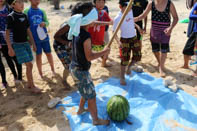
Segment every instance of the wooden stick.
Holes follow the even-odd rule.
[[[116,28],[116,29],[113,34],[112,39],[111,37],[110,41],[107,46],[107,47],[111,48],[110,47],[116,35],[120,28],[120,27],[122,24],[124,20],[126,15],[127,15],[130,10],[131,9],[133,0],[130,0],[129,5],[128,3],[127,7],[124,12],[122,16],[120,21],[119,22],[117,27]]]

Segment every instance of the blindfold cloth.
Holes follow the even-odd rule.
[[[74,36],[78,36],[80,32],[80,26],[84,26],[90,24],[98,19],[98,13],[96,9],[94,7],[84,18],[82,14],[78,14],[74,15],[69,19],[68,23],[70,27],[68,35],[68,40],[72,40],[73,36],[74,34]]]

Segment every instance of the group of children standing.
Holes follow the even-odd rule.
[[[2,0],[0,2],[0,17],[1,21],[0,44],[1,50],[6,59],[9,67],[14,75],[15,83],[22,83],[22,64],[24,63],[26,66],[26,72],[28,87],[33,93],[41,93],[41,89],[34,84],[32,72],[33,66],[32,62],[33,58],[32,51],[31,47],[33,47],[33,51],[36,52],[36,61],[39,73],[41,78],[43,78],[42,69],[42,50],[44,50],[48,60],[51,67],[52,72],[55,73],[52,55],[51,54],[51,50],[49,42],[49,38],[47,34],[46,26],[49,24],[46,15],[45,11],[38,7],[40,0],[30,0],[32,6],[28,8],[23,12],[24,8],[24,4],[22,0],[10,0],[6,1]],[[0,58],[0,71],[3,85],[6,89],[7,85],[5,68]],[[41,28],[43,34],[39,34],[38,28]],[[17,69],[17,73],[16,74],[15,65]],[[41,36],[45,35],[45,37],[39,37]],[[13,60],[15,64],[14,66]]]
[[[66,79],[70,72],[82,97],[81,98],[77,114],[79,115],[86,111],[89,111],[92,117],[94,125],[105,125],[109,124],[109,121],[98,118],[97,114],[96,99],[96,94],[89,70],[91,66],[91,61],[100,57],[102,58],[101,66],[106,67],[111,66],[106,62],[111,49],[105,45],[109,42],[108,27],[105,27],[113,24],[113,30],[114,32],[130,0],[119,0],[119,5],[120,11],[113,21],[104,9],[108,10],[105,4],[106,0],[93,0],[94,5],[90,2],[77,3],[72,10],[71,18],[69,19],[68,23],[64,23],[54,36],[54,42],[53,46],[58,57],[61,61],[65,69],[63,73],[64,81],[65,85],[68,86]],[[4,0],[0,0],[0,17],[2,26],[1,27],[1,39],[0,43],[2,50],[8,50],[2,53],[7,56],[6,59],[10,68],[14,75],[15,81],[22,81],[22,69],[21,64],[25,63],[27,69],[26,73],[28,81],[28,87],[35,93],[41,92],[41,89],[35,86],[32,75],[32,70],[33,66],[31,62],[33,58],[31,48],[29,42],[30,42],[36,52],[36,60],[39,73],[42,78],[42,49],[44,50],[50,65],[53,73],[55,73],[48,35],[43,39],[40,38],[39,33],[37,29],[41,27],[47,35],[46,26],[49,24],[45,12],[38,7],[40,0],[30,0],[32,6],[23,12],[23,0],[8,0],[8,4],[14,9],[11,13]],[[120,71],[121,71],[120,80],[120,85],[126,85],[125,78],[125,73],[130,74],[132,65],[141,60],[142,55],[141,51],[142,45],[142,35],[146,30],[147,15],[152,10],[151,19],[152,24],[151,28],[150,39],[153,52],[158,63],[159,71],[161,76],[165,76],[165,61],[170,48],[169,44],[171,32],[177,23],[178,17],[174,4],[171,0],[155,0],[148,2],[145,0],[134,0],[133,7],[128,12],[120,28],[121,33],[119,39],[117,35],[115,38],[119,45],[121,62]],[[2,82],[6,86],[5,72],[4,68],[1,68]],[[17,69],[17,74],[15,70],[11,59],[15,61]],[[88,109],[83,108],[86,101],[88,102]],[[191,15],[191,20],[196,20],[196,16]],[[131,50],[133,54],[132,58],[130,58]],[[143,27],[142,22],[143,18],[145,22]],[[0,66],[3,67],[2,61],[0,62]],[[194,32],[197,30],[195,25],[194,27]],[[173,20],[171,23],[171,17],[172,16]],[[196,38],[195,33],[194,36]]]

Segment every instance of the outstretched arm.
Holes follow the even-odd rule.
[[[90,38],[86,40],[83,45],[86,58],[88,61],[91,61],[105,55],[106,53],[107,55],[110,51],[110,49],[108,48],[106,48],[102,51],[97,53],[93,52],[92,53],[91,39]]]
[[[142,14],[137,17],[134,18],[134,20],[135,22],[140,21],[143,19],[145,19],[152,8],[152,1],[150,1],[147,6],[145,10]]]
[[[108,21],[110,22],[104,21],[95,21],[94,24],[97,25],[103,26],[108,25],[113,25],[113,20]]]
[[[147,15],[144,20],[144,28],[143,29],[146,33],[147,21],[148,17],[147,19],[148,16]]]
[[[135,23],[135,26],[142,36],[144,34],[144,30],[140,28],[140,26]]]

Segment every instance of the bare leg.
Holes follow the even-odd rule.
[[[88,102],[88,109],[90,112],[93,120],[93,124],[96,125],[108,125],[109,124],[109,120],[107,120],[99,119],[97,115],[97,109],[96,102],[96,98],[92,98],[94,99],[89,99]]]
[[[158,67],[160,67],[160,52],[153,52],[158,63]]]
[[[87,111],[89,110],[84,108],[85,103],[85,99],[81,97],[79,107],[77,114],[79,115]]]
[[[54,66],[53,58],[51,53],[46,53],[47,58],[49,63],[51,67],[52,72],[55,73]]]
[[[26,72],[28,84],[28,87],[33,90],[31,91],[34,93],[41,93],[41,89],[38,88],[34,85],[32,72],[33,66],[34,65],[30,62],[24,64],[26,64]]]
[[[161,53],[161,61],[159,71],[160,71],[160,75],[161,77],[165,77],[165,71],[164,73],[165,67],[165,62],[167,57],[167,53]]]
[[[184,65],[180,68],[188,69],[189,69],[189,68],[188,64],[191,56],[187,55],[184,55]]]
[[[70,86],[67,81],[67,78],[69,74],[70,73],[68,69],[64,69],[63,74],[63,81],[62,82],[66,88],[66,89],[70,89]]]
[[[131,74],[131,66],[133,66],[136,62],[132,60],[129,64],[127,70],[126,74],[128,75]]]
[[[197,75],[197,66],[196,69],[192,75],[192,76],[196,77]]]
[[[125,79],[124,74],[125,76],[125,70],[126,66],[122,66],[121,64],[121,70],[120,83],[122,85],[126,85]]]
[[[40,55],[36,55],[36,62],[39,73],[41,77],[42,78],[43,78],[42,69],[42,54],[38,54]]]
[[[26,74],[28,83],[28,87],[33,88],[34,86],[33,77],[32,73],[33,65],[31,62],[25,63],[26,65]]]

